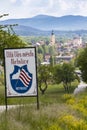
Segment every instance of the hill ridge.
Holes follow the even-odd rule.
[[[83,30],[87,30],[87,18],[86,16],[74,15],[68,15],[57,17],[53,16],[45,15],[40,14],[30,18],[25,18],[13,19],[9,19],[1,21],[0,22],[1,26],[3,24],[17,24],[20,26],[16,27],[15,28],[16,31],[20,30],[19,31],[18,34],[20,34],[19,32],[24,31],[25,34],[25,30],[27,34],[28,29],[32,31],[33,30],[34,35],[35,33],[36,32],[37,34],[36,35],[41,32],[41,34],[46,31],[52,30],[63,31],[68,31]],[[27,26],[27,30],[26,28]],[[35,28],[35,31],[35,32],[34,31]],[[22,35],[24,35],[23,33]],[[36,31],[37,30],[37,32]]]

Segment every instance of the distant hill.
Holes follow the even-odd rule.
[[[18,25],[18,26],[13,27],[16,34],[24,36],[29,36],[27,35],[32,36],[40,36],[41,34],[41,36],[45,35],[49,35],[50,32],[48,31],[44,31],[37,29],[27,26]]]
[[[2,21],[0,21],[0,24],[17,24],[20,26],[15,27],[15,31],[20,35],[29,35],[27,34],[31,35],[29,34],[37,35],[42,34],[40,35],[49,34],[49,30],[67,31],[83,30],[87,30],[87,17],[81,16],[76,16],[70,15],[59,17],[50,16],[46,15],[37,15],[37,16],[30,18],[14,19],[10,19]]]

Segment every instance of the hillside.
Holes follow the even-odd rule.
[[[46,34],[47,36],[49,32],[44,31],[37,29],[27,26],[17,25],[19,26],[15,26],[14,29],[15,33],[22,36],[37,36],[41,35],[42,36]]]
[[[53,30],[51,29],[58,31],[68,31],[83,30],[87,30],[87,17],[81,16],[76,16],[70,15],[59,17],[50,16],[44,15],[38,15],[31,18],[27,18],[15,19],[10,19],[2,21],[0,21],[0,24],[18,24],[18,26],[14,28],[17,34],[22,35],[45,35],[43,34],[47,35],[49,34],[49,30]]]

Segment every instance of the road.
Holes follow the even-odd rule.
[[[6,106],[4,105],[0,105],[0,112],[2,112],[6,110]],[[8,105],[7,108],[8,109],[14,108],[18,106],[19,105]]]

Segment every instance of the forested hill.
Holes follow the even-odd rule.
[[[0,24],[18,24],[18,26],[14,28],[17,34],[22,35],[29,35],[27,34],[31,35],[29,34],[34,35],[48,35],[50,30],[65,31],[70,31],[83,30],[87,30],[87,17],[81,16],[76,16],[70,15],[59,17],[50,16],[44,15],[38,15],[31,18],[27,18],[15,19],[10,19],[2,21],[0,21]]]

